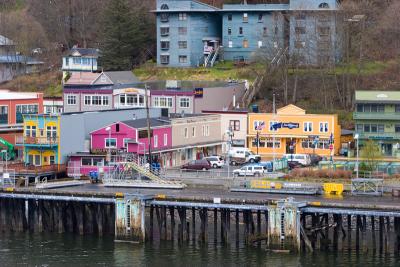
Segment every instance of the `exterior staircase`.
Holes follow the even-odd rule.
[[[204,67],[213,67],[215,63],[218,58],[221,47],[219,45],[216,50],[211,51],[205,59],[204,62]]]

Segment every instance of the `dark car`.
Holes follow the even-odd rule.
[[[293,170],[292,169],[305,167],[304,165],[296,161],[289,161],[287,162],[289,170]]]
[[[313,166],[318,165],[319,162],[323,160],[324,159],[320,156],[315,154],[310,154],[311,164]]]
[[[212,168],[210,162],[204,159],[200,160],[194,160],[187,163],[181,166],[181,169],[190,170],[208,170]]]

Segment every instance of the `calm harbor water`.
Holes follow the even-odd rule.
[[[196,266],[303,266],[309,267],[314,266],[364,266],[400,266],[400,256],[392,253],[380,253],[371,249],[357,252],[353,249],[347,249],[340,251],[321,252],[310,254],[279,254],[267,251],[262,247],[239,244],[222,245],[211,240],[207,245],[202,245],[195,242],[185,242],[184,245],[169,241],[148,243],[144,245],[125,243],[117,243],[110,237],[79,236],[71,234],[57,234],[1,233],[0,238],[0,266],[71,266],[75,267],[86,266]]]

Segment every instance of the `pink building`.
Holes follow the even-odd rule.
[[[143,154],[149,149],[148,140],[148,136],[147,119],[139,119],[137,120],[133,120],[117,122],[94,131],[90,133],[91,137],[91,152],[96,154],[103,153],[107,153],[110,148],[114,152],[123,150],[129,153]],[[162,152],[163,150],[170,149],[172,145],[172,137],[171,124],[168,118],[151,118],[150,120],[151,150],[155,152]]]

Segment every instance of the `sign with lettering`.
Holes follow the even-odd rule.
[[[194,96],[197,98],[202,98],[203,96],[203,88],[195,88],[194,91]]]
[[[282,128],[286,128],[290,129],[299,128],[299,123],[294,123],[290,122],[286,123],[282,122],[277,122],[271,125],[271,131],[272,129],[276,130]]]

